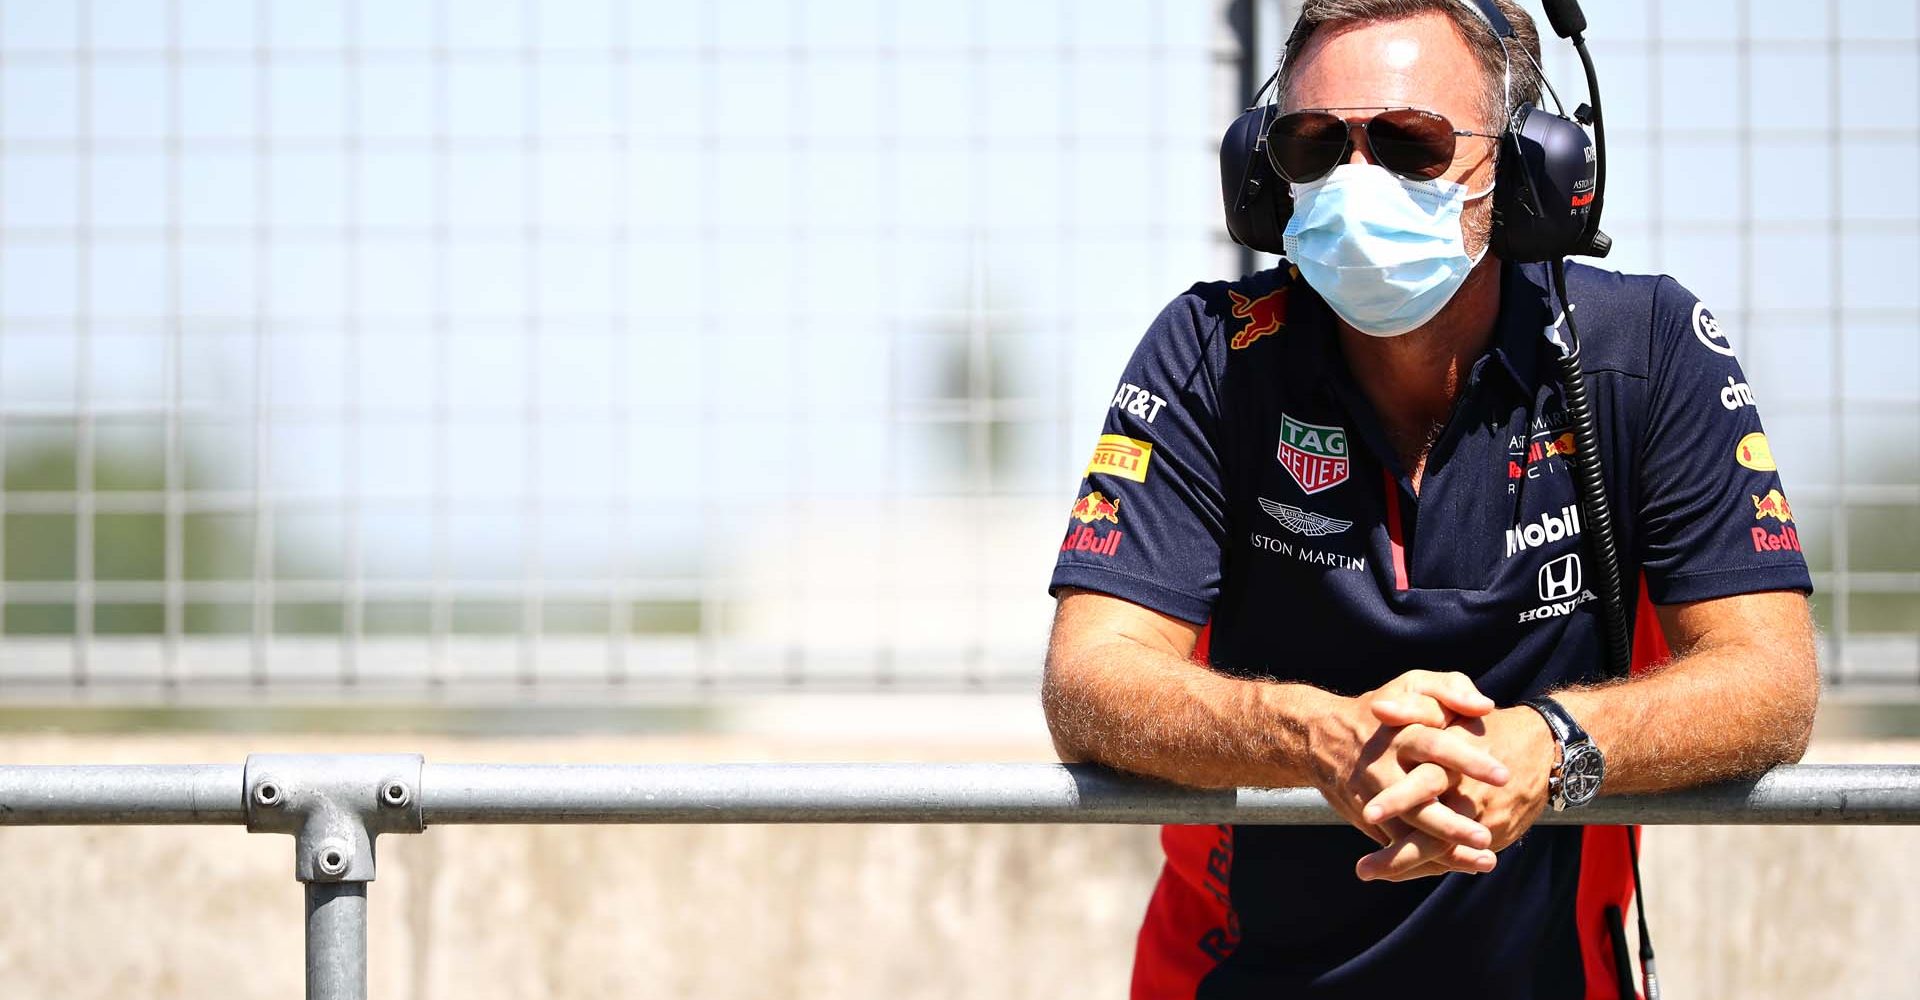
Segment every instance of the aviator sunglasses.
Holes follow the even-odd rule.
[[[1356,127],[1365,132],[1372,161],[1398,175],[1417,180],[1431,180],[1442,175],[1453,162],[1457,137],[1468,136],[1496,139],[1500,136],[1454,128],[1450,120],[1436,113],[1414,108],[1384,108],[1368,118],[1351,121],[1331,112],[1377,110],[1365,107],[1301,110],[1282,115],[1273,121],[1266,132],[1266,152],[1273,169],[1291,183],[1307,183],[1318,179],[1349,159],[1353,147],[1352,130]]]

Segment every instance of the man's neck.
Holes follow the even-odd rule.
[[[1496,258],[1485,257],[1442,311],[1427,323],[1401,336],[1381,338],[1360,333],[1343,322],[1338,323],[1340,345],[1350,371],[1390,433],[1398,437],[1412,433],[1414,429],[1444,424],[1474,362],[1486,351],[1494,333],[1501,299],[1501,264]]]

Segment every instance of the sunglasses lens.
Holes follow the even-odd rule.
[[[1348,149],[1348,124],[1343,120],[1327,112],[1303,111],[1281,116],[1271,124],[1267,136],[1269,157],[1273,167],[1285,179],[1294,183],[1308,183],[1324,175],[1340,163]]]
[[[1441,176],[1452,164],[1455,148],[1455,139],[1450,121],[1440,115],[1413,109],[1383,111],[1374,117],[1368,125],[1367,134],[1373,157],[1382,166],[1395,173],[1411,178],[1429,180]]]

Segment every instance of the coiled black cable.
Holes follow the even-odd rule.
[[[1573,464],[1579,505],[1601,578],[1602,625],[1606,648],[1605,665],[1609,679],[1625,679],[1631,674],[1631,646],[1619,552],[1606,492],[1597,430],[1584,380],[1574,306],[1567,294],[1563,259],[1549,262],[1566,337],[1554,339],[1561,352],[1558,361],[1563,394],[1576,445]],[[1660,992],[1651,937],[1647,922],[1637,846],[1638,828],[1629,827],[1627,833],[1639,934],[1644,1000],[1659,1000]],[[1624,933],[1615,937],[1616,959],[1624,972]],[[1631,993],[1631,979],[1621,984],[1623,996]]]
[[[1575,439],[1574,472],[1580,509],[1599,569],[1603,629],[1607,650],[1607,670],[1610,678],[1626,678],[1630,671],[1631,653],[1620,562],[1609,503],[1605,491],[1598,433],[1584,381],[1574,309],[1566,293],[1564,262],[1556,259],[1549,263],[1566,330],[1558,362],[1566,406]]]

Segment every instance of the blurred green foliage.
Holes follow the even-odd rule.
[[[957,414],[1032,399],[1041,393],[1032,365],[1022,363],[1003,330],[982,337],[952,328],[924,341],[922,400],[953,405]],[[1036,462],[1032,425],[996,418],[981,439],[963,415],[952,421],[924,423],[922,446],[956,477],[946,487],[1008,485]],[[6,581],[45,584],[76,579],[76,515],[9,509],[0,528]],[[252,513],[184,513],[181,526],[180,572],[185,581],[252,581],[256,572]],[[167,575],[166,518],[159,513],[95,513],[92,576],[101,581],[164,581]],[[1848,565],[1853,573],[1920,571],[1920,506],[1854,504],[1847,512]],[[71,493],[78,487],[76,434],[69,425],[27,431],[10,425],[3,480],[8,494]],[[92,479],[97,493],[163,489],[163,436],[157,428],[123,426],[96,440]],[[1856,591],[1847,597],[1850,630],[1857,633],[1920,633],[1920,593]],[[336,579],[340,538],[289,538],[282,529],[263,572],[275,580]],[[523,630],[524,607],[515,598],[464,598],[456,586],[444,620],[455,635],[504,636]],[[369,636],[425,635],[435,631],[433,608],[426,599],[374,599],[361,604],[362,630]],[[268,609],[274,633],[331,636],[345,630],[348,610],[342,600],[281,600]],[[72,635],[77,613],[73,599],[31,600],[13,597],[5,604],[4,635]],[[692,634],[701,630],[701,605],[695,600],[634,601],[626,607],[629,635]],[[614,626],[614,605],[606,600],[552,599],[541,607],[541,630],[549,634],[606,635]],[[255,629],[255,608],[247,601],[188,600],[182,608],[184,632],[190,635],[248,635]],[[165,629],[164,606],[157,602],[101,603],[95,605],[93,630],[100,635],[156,635]],[[1833,569],[1832,505],[1797,501],[1794,511],[1809,563],[1816,572]],[[1884,482],[1920,482],[1911,441],[1888,440],[1873,450]],[[189,453],[185,458],[190,482],[217,479],[218,457]],[[1815,594],[1815,615],[1823,629],[1832,627],[1836,597],[1831,589]]]
[[[65,583],[77,579],[77,516],[72,513],[25,511],[9,508],[0,529],[4,550],[4,579],[10,583]],[[182,514],[178,572],[183,580],[248,582],[256,578],[255,519],[251,512]],[[160,513],[107,511],[93,515],[93,578],[100,581],[162,582],[168,577],[166,516]],[[3,487],[13,497],[77,491],[77,436],[70,424],[31,428],[9,427]],[[161,491],[166,487],[162,427],[121,426],[112,434],[97,436],[92,472],[95,496],[126,491]],[[330,537],[288,537],[281,525],[267,566],[257,568],[274,580],[337,580],[342,539]],[[8,598],[4,611],[3,634],[21,636],[72,635],[77,625],[76,603],[69,594],[50,599]],[[511,635],[523,629],[523,607],[517,599],[464,599],[456,587],[445,617],[452,634]],[[269,608],[273,632],[292,635],[338,635],[347,628],[347,604],[341,600],[280,600]],[[361,603],[363,632],[372,636],[426,635],[435,630],[430,601],[378,599]],[[182,607],[182,630],[189,635],[249,635],[255,628],[255,607],[248,601],[187,600]],[[633,601],[627,609],[629,635],[690,634],[700,630],[701,610],[697,600]],[[606,635],[615,623],[611,601],[550,601],[542,608],[542,630],[551,634]],[[95,604],[93,630],[98,635],[152,635],[165,631],[165,606],[159,602],[101,602]],[[211,482],[217,458],[189,453],[186,460],[188,482]]]

